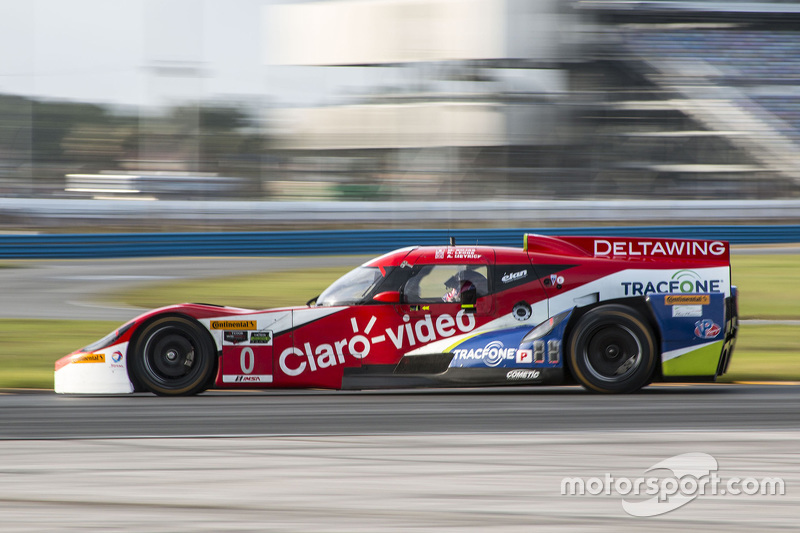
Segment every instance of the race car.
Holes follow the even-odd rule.
[[[101,394],[147,391],[160,395],[192,395],[209,389],[280,388],[362,389],[369,388],[520,385],[578,383],[593,392],[632,393],[654,381],[713,381],[727,370],[737,334],[737,292],[731,284],[729,245],[725,241],[649,238],[551,236],[525,234],[522,249],[484,246],[415,246],[393,251],[351,270],[303,307],[254,310],[203,304],[183,304],[157,309],[135,318],[102,339],[55,362],[56,393]]]

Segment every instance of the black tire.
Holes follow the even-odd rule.
[[[567,356],[573,374],[580,384],[592,391],[604,393],[630,393],[639,390],[651,381],[656,363],[656,351],[653,332],[645,320],[634,309],[621,305],[604,305],[589,311],[578,320],[570,335]]]
[[[137,337],[133,351],[133,357],[129,359],[133,381],[144,389],[159,395],[190,395],[199,393],[205,390],[213,377],[216,351],[212,340],[202,326],[188,319],[179,317],[162,317],[148,324]]]

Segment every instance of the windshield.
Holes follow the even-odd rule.
[[[377,267],[358,267],[337,280],[322,293],[317,300],[316,306],[350,305],[360,303],[376,284],[383,279],[380,269]]]

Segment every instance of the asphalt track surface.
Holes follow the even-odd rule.
[[[797,385],[696,385],[688,387],[653,387],[633,396],[596,396],[573,387],[405,392],[210,392],[196,397],[163,398],[142,394],[127,396],[58,396],[51,392],[0,394],[0,530],[17,533],[62,531],[169,532],[487,532],[621,532],[796,531],[800,518],[800,419],[797,407],[800,391]],[[666,489],[711,476],[658,466],[686,454],[700,454],[711,460],[721,491],[696,493],[688,483],[685,503],[675,510],[667,505],[677,497]],[[578,479],[590,487],[609,476],[614,480],[652,478],[662,492],[633,496],[609,483],[603,492],[565,493],[565,479]],[[726,482],[748,479],[757,484],[779,479],[782,491],[734,496]],[[624,504],[648,505],[649,515],[631,517]]]
[[[123,396],[61,396],[49,392],[0,394],[0,439],[235,436],[294,436],[488,433],[590,431],[679,430],[800,430],[800,385],[695,384],[691,385],[654,385],[635,395],[611,396],[590,394],[579,387],[542,387],[397,391],[210,391],[195,397],[157,397],[148,393]]]

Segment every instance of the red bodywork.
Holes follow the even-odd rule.
[[[488,275],[488,293],[479,296],[473,306],[442,301],[416,303],[401,301],[394,286],[357,305],[300,307],[260,311],[195,304],[184,304],[154,310],[134,319],[114,344],[128,343],[149,320],[164,315],[185,316],[200,322],[214,339],[220,354],[214,387],[223,388],[285,387],[296,388],[342,388],[344,376],[379,372],[388,375],[405,354],[427,344],[474,333],[480,328],[533,326],[572,306],[582,297],[581,288],[589,287],[587,294],[600,300],[611,298],[644,296],[648,286],[671,282],[658,271],[729,268],[729,244],[719,241],[578,237],[552,237],[528,235],[523,249],[482,246],[448,246],[405,248],[375,259],[362,266],[377,267],[385,278],[390,272],[419,269],[425,265],[458,265],[485,268]],[[523,303],[531,313],[523,319],[513,313]],[[721,279],[721,290],[729,290],[730,280]],[[653,271],[651,283],[639,271]],[[633,273],[629,283],[623,276],[627,270]],[[56,365],[68,364],[70,355]]]

